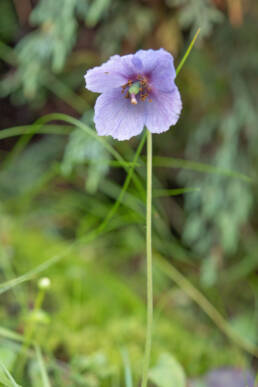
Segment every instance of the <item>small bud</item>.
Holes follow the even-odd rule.
[[[50,279],[48,277],[45,277],[41,278],[38,282],[38,287],[43,290],[47,290],[50,287],[51,283]]]

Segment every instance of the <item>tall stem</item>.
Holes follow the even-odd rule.
[[[152,136],[151,132],[147,131],[147,191],[146,214],[146,238],[147,272],[147,323],[146,334],[145,351],[143,369],[142,380],[141,387],[147,387],[149,365],[150,361],[151,349],[152,335],[153,313],[153,295],[152,272],[152,211]]]

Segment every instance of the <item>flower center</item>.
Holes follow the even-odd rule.
[[[149,94],[151,90],[151,88],[148,83],[148,81],[145,77],[141,75],[137,75],[136,79],[135,81],[129,80],[126,84],[122,86],[122,93],[124,93],[126,89],[125,98],[130,98],[132,104],[135,105],[138,103],[138,100],[143,101],[145,101],[147,97],[149,97]],[[148,101],[150,102],[153,101],[149,98]]]

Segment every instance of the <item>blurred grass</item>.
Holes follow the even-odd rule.
[[[76,254],[70,252],[65,261],[59,262],[58,266],[51,266],[46,273],[51,279],[52,286],[44,305],[45,310],[49,310],[51,320],[46,325],[42,322],[38,327],[36,337],[37,342],[47,351],[55,352],[55,348],[62,344],[64,354],[68,350],[68,355],[84,353],[93,353],[100,348],[106,354],[108,359],[113,359],[114,364],[121,364],[120,345],[128,348],[134,369],[139,373],[141,368],[139,365],[142,354],[142,347],[144,339],[144,317],[145,309],[140,296],[136,291],[139,287],[138,283],[144,284],[141,272],[128,277],[122,274],[120,278],[113,274],[107,266],[109,257],[103,258],[102,250],[107,251],[100,241],[81,247]],[[166,317],[162,314],[155,323],[154,358],[161,350],[176,351],[179,360],[190,374],[196,374],[205,371],[206,367],[223,365],[224,359],[231,359],[231,364],[237,362],[240,366],[243,359],[240,352],[234,347],[221,351],[221,347],[216,348],[211,340],[207,348],[207,340],[210,335],[209,330],[201,332],[196,331],[194,338],[178,313],[168,308],[166,312]],[[41,265],[49,255],[66,249],[62,241],[51,237],[47,237],[39,231],[26,229],[26,233],[22,233],[23,225],[11,224],[11,242],[19,259],[13,262],[16,272],[24,272],[35,265],[35,260]],[[19,289],[24,293],[24,299],[35,297],[37,289],[28,284]],[[25,316],[21,316],[12,328],[18,327],[22,323]],[[17,301],[10,294],[7,299],[10,306]],[[207,363],[197,361],[205,356]],[[160,293],[156,292],[157,301]],[[30,248],[29,252],[27,246],[29,242]],[[168,318],[171,314],[174,319]],[[195,358],[194,362],[189,360]],[[5,324],[5,318],[2,323]]]

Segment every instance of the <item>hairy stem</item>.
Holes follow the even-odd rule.
[[[142,380],[141,387],[147,387],[149,365],[150,361],[151,349],[152,336],[153,314],[153,295],[152,272],[152,230],[151,232],[152,224],[152,134],[147,130],[147,187],[146,218],[146,239],[147,273],[147,325],[146,334],[145,351],[143,369]]]

